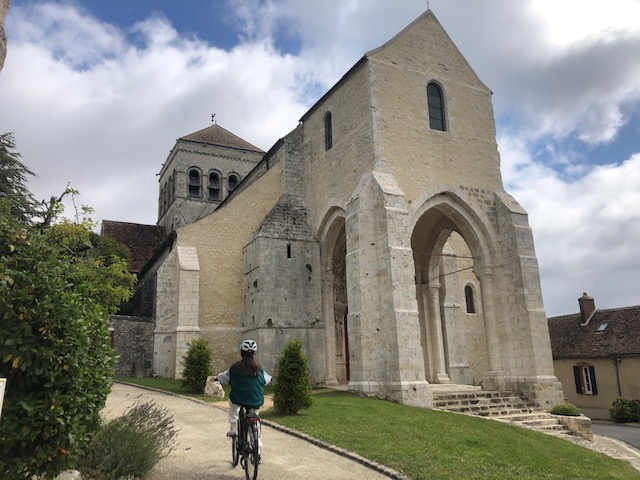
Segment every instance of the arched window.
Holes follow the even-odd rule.
[[[219,174],[215,172],[211,172],[209,175],[209,196],[208,194],[209,201],[220,201],[220,178]]]
[[[199,198],[201,196],[200,189],[200,175],[199,171],[195,169],[191,169],[189,172],[189,178],[188,193],[189,197]]]
[[[228,177],[228,194],[230,194],[234,191],[237,186],[238,182],[238,177],[234,174],[230,174]]]
[[[427,87],[428,107],[430,129],[445,131],[446,129],[445,121],[444,100],[442,90],[436,83],[429,83]]]
[[[464,289],[466,305],[466,312],[469,313],[476,313],[475,307],[474,300],[473,288],[469,285],[467,285]]]
[[[325,135],[325,150],[331,149],[333,145],[332,122],[332,116],[331,112],[326,112],[324,119]]]

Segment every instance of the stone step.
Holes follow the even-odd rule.
[[[475,391],[477,392],[451,393],[434,394],[434,407],[442,410],[464,414],[478,416],[520,426],[556,436],[574,436],[573,432],[563,425],[554,417],[537,405],[511,392]]]

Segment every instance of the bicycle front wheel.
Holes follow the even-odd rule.
[[[247,428],[246,435],[246,455],[244,463],[245,472],[246,476],[246,480],[256,480],[258,473],[258,467],[260,459],[258,430],[251,428]]]

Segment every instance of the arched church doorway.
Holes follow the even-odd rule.
[[[349,383],[350,374],[348,324],[348,304],[346,264],[346,233],[344,217],[335,215],[328,224],[328,228],[323,236],[322,248],[323,278],[322,288],[323,296],[323,317],[326,333],[327,385]]]
[[[346,269],[346,239],[344,225],[338,235],[334,248],[332,261],[333,293],[335,344],[336,379],[339,384],[346,383],[350,380],[348,331],[347,319],[348,315],[347,284]]]
[[[411,239],[415,268],[416,291],[426,376],[429,383],[448,383],[478,385],[489,369],[489,361],[485,323],[482,300],[481,283],[475,273],[480,265],[481,251],[476,236],[470,226],[449,206],[441,205],[425,211],[416,224]]]

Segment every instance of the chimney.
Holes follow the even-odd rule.
[[[595,303],[594,299],[584,292],[581,298],[578,299],[582,324],[582,327],[586,325],[595,311]]]

